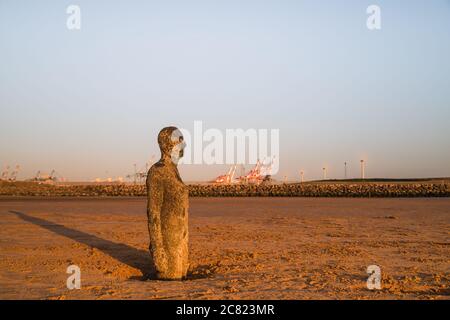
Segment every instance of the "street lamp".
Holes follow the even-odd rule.
[[[365,179],[365,164],[364,160],[360,160],[361,166],[361,179]]]

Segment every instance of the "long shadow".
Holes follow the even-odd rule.
[[[152,259],[150,253],[146,251],[134,248],[125,244],[118,243],[100,238],[94,235],[77,230],[43,219],[31,216],[21,212],[15,211],[9,211],[15,214],[20,218],[25,221],[32,223],[50,231],[97,249],[117,260],[129,266],[137,269],[141,271],[143,275],[142,280],[150,279],[154,278],[155,273],[153,267]]]
[[[119,261],[129,266],[141,271],[143,276],[138,277],[134,276],[129,279],[138,280],[156,280],[156,271],[149,251],[142,250],[123,244],[100,238],[94,235],[77,230],[43,219],[31,216],[18,211],[8,211],[15,214],[20,218],[25,221],[32,223],[59,235],[64,236],[78,242],[99,250]],[[188,272],[187,280],[193,280],[211,277],[214,272],[209,271],[209,266],[199,265]]]

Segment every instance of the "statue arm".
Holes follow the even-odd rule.
[[[150,248],[154,261],[154,263],[158,270],[162,270],[166,264],[166,257],[161,228],[161,211],[164,198],[164,188],[162,178],[157,173],[149,172],[147,179],[147,194],[148,198],[147,207],[148,227],[150,239]]]

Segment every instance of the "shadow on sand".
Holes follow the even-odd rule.
[[[143,276],[139,277],[131,277],[130,279],[146,281],[144,280],[155,280],[155,273],[151,256],[148,251],[142,250],[123,244],[100,238],[94,235],[77,230],[43,219],[31,216],[18,211],[9,211],[24,221],[32,223],[52,232],[59,235],[64,236],[78,242],[99,250],[124,264],[141,271]],[[198,266],[188,274],[187,280],[199,279],[209,277],[201,272],[205,266]]]

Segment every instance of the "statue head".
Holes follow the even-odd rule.
[[[178,128],[172,126],[170,127],[166,127],[161,130],[158,135],[158,142],[161,152],[161,158],[170,158],[174,164],[177,164],[182,157],[184,153],[184,149],[186,145],[182,133]]]

